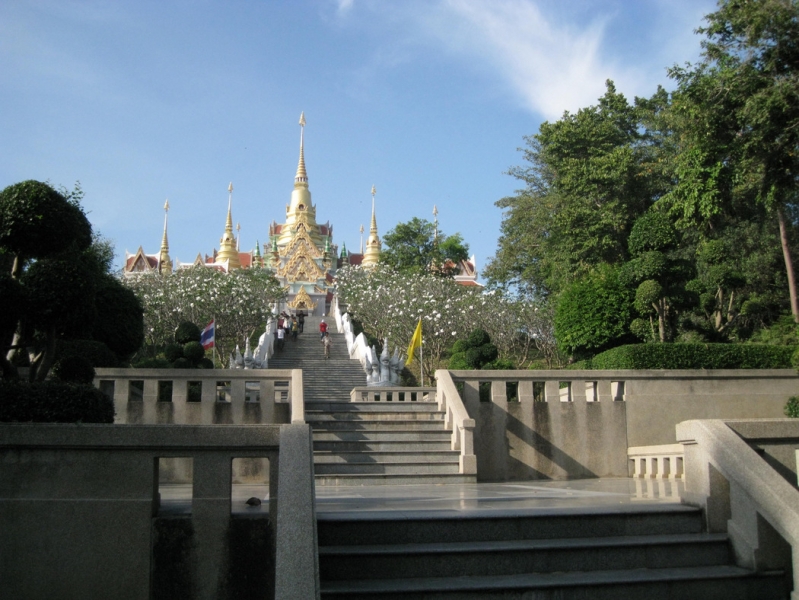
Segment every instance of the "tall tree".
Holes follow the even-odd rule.
[[[401,272],[420,273],[426,272],[451,277],[460,261],[468,258],[469,247],[458,232],[449,236],[438,230],[436,224],[414,216],[410,221],[398,224],[384,236],[383,241],[386,247],[381,254],[381,262]]]
[[[642,127],[644,119],[654,120],[654,115],[669,98],[661,89],[652,100],[631,105],[609,80],[607,90],[596,105],[571,114],[567,112],[558,122],[542,124],[537,134],[526,138],[527,146],[524,150],[526,165],[512,168],[508,173],[525,183],[525,187],[514,196],[499,200],[496,205],[505,210],[497,254],[490,262],[485,272],[490,284],[499,287],[514,286],[527,293],[542,294],[557,292],[598,265],[623,263],[627,257],[627,239],[632,224],[664,191],[667,181],[663,175],[652,134]]]
[[[665,200],[685,224],[700,224],[711,229],[720,216],[732,213],[743,204],[755,202],[764,206],[778,223],[791,307],[795,322],[799,322],[799,302],[790,246],[791,226],[785,213],[797,203],[797,180],[799,174],[799,7],[797,0],[720,0],[718,10],[706,17],[707,25],[697,31],[703,35],[703,60],[698,65],[672,69],[670,75],[679,83],[673,102],[681,139],[681,151],[677,166],[679,184]]]

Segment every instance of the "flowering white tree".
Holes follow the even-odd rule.
[[[392,347],[406,348],[420,317],[422,318],[424,363],[425,373],[432,377],[435,368],[440,368],[449,349],[456,340],[465,338],[476,329],[484,329],[498,349],[500,358],[523,365],[536,353],[543,357],[550,367],[559,361],[552,326],[552,315],[547,305],[528,300],[508,298],[499,292],[461,286],[452,280],[428,275],[398,273],[385,264],[369,271],[356,266],[338,269],[336,281],[339,298],[354,318],[361,322],[367,332],[382,340],[387,337]]]
[[[147,343],[155,348],[172,342],[175,330],[181,321],[190,321],[202,328],[213,319],[216,319],[216,344],[219,355],[224,358],[236,345],[251,337],[261,329],[272,314],[271,307],[286,295],[279,283],[270,272],[258,269],[239,269],[228,274],[209,268],[196,266],[164,276],[155,273],[127,279],[125,283],[137,294],[144,308],[145,335]]]

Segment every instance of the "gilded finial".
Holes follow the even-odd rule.
[[[303,111],[300,117],[299,124],[301,127],[300,155],[295,179],[295,185],[300,184],[306,186],[308,181],[304,158],[304,129],[306,122]]]
[[[229,193],[232,193],[233,189],[232,181],[231,183],[230,181],[228,189]]]
[[[168,199],[166,199],[164,206],[164,210],[167,211],[168,211],[170,207],[168,201]]]
[[[374,196],[375,196],[376,192],[376,188],[375,185],[373,185],[371,191],[371,195]]]

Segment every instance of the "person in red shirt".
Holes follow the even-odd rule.
[[[328,327],[324,319],[322,319],[320,324],[319,327],[320,335],[320,339],[325,337],[325,335],[327,332]]]

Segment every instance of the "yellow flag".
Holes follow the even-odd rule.
[[[416,349],[421,347],[422,343],[422,319],[420,318],[416,328],[410,342],[407,353],[408,355],[408,359],[411,360]]]

